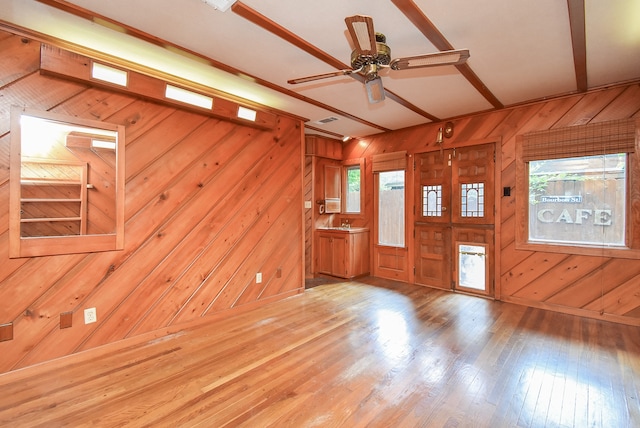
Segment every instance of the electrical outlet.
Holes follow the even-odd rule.
[[[85,324],[95,323],[97,321],[97,317],[96,308],[88,308],[84,310],[84,316]]]
[[[258,272],[256,275],[256,283],[261,283],[262,281],[262,273]]]

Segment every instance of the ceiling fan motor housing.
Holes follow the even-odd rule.
[[[368,55],[359,55],[358,49],[351,52],[351,65],[354,70],[363,69],[367,81],[372,80],[378,77],[377,73],[379,65],[388,65],[391,60],[391,52],[390,48],[386,43],[386,37],[381,33],[376,33],[376,56],[372,57]]]

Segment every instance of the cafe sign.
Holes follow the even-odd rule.
[[[612,209],[602,209],[580,208],[577,207],[573,209],[563,208],[553,209],[555,208],[545,208],[537,210],[537,219],[543,223],[554,223],[577,224],[591,223],[596,226],[610,226],[612,223]],[[550,195],[540,196],[540,202],[545,203],[577,204],[582,203],[582,195],[562,195],[556,196]]]

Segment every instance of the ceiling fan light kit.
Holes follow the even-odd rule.
[[[385,91],[378,72],[380,68],[387,67],[397,71],[409,69],[448,65],[458,65],[464,63],[469,57],[469,50],[453,50],[393,59],[391,59],[391,49],[386,43],[385,34],[374,32],[373,20],[370,16],[356,15],[345,18],[347,28],[355,47],[351,54],[351,69],[340,70],[335,72],[321,74],[288,80],[288,84],[298,84],[333,77],[358,73],[364,77],[365,86],[369,103],[377,103],[385,99]]]
[[[383,101],[385,98],[384,88],[382,82],[382,81],[379,77],[372,80],[368,80],[365,84],[365,86],[369,103],[374,104]]]

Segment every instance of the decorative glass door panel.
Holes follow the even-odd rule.
[[[416,155],[416,184],[415,263],[415,282],[433,287],[458,290],[491,296],[493,287],[493,262],[494,182],[494,144],[430,152]]]

